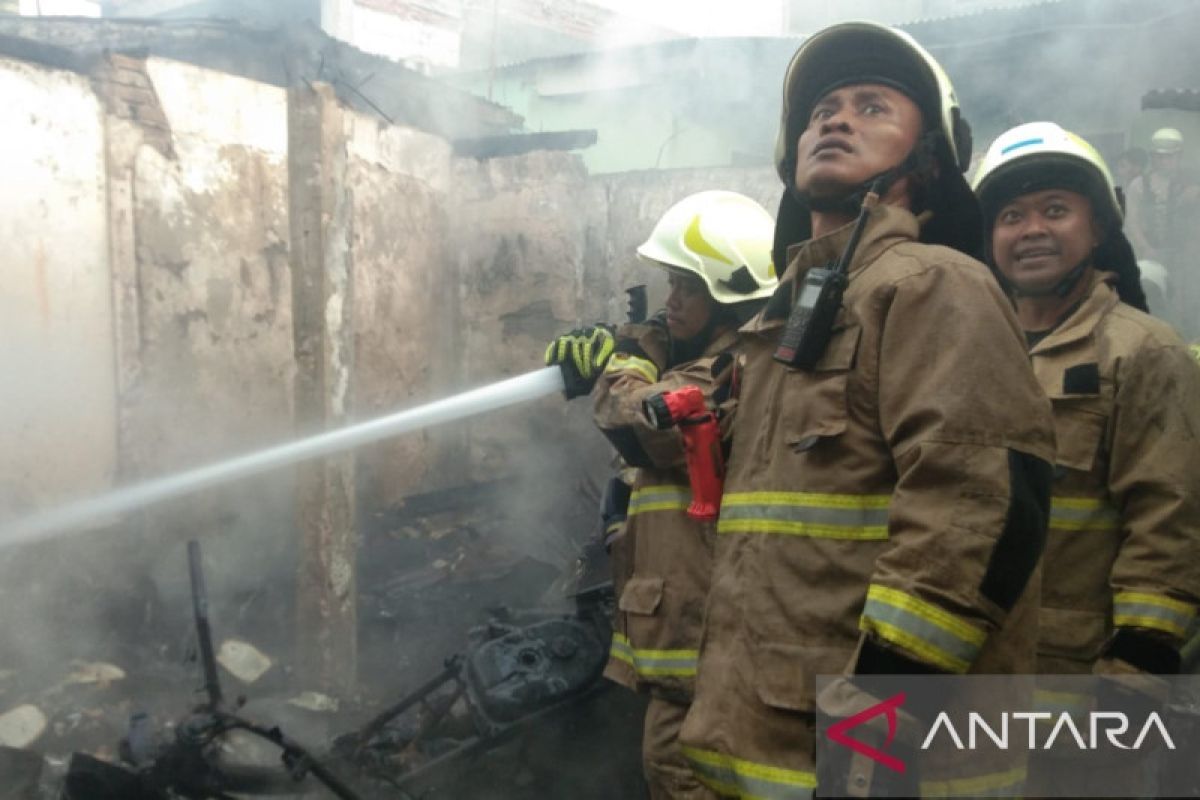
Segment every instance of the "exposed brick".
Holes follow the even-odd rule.
[[[136,122],[143,128],[147,142],[168,158],[173,158],[172,133],[151,80],[145,69],[144,59],[117,53],[109,53],[93,73],[93,89],[102,100],[110,114]]]

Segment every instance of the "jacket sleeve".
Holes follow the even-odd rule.
[[[1154,345],[1140,350],[1121,367],[1110,426],[1109,491],[1122,519],[1122,540],[1111,575],[1116,655],[1150,672],[1174,671],[1153,661],[1154,648],[1146,639],[1156,639],[1176,649],[1183,641],[1200,602],[1200,371],[1182,345]],[[1132,646],[1130,642],[1143,641],[1143,647]]]
[[[618,332],[618,352],[610,359],[593,392],[595,423],[625,461],[632,466],[664,469],[683,466],[685,462],[682,436],[677,428],[660,431],[651,426],[642,412],[643,401],[663,392],[676,390],[686,385],[697,385],[710,400],[717,384],[712,375],[713,357],[704,357],[659,374],[654,354],[665,351],[665,343],[660,345],[656,333],[639,330],[642,326],[628,326]],[[631,346],[632,334],[637,336],[638,346]]]
[[[966,672],[1023,593],[1040,560],[1047,527],[1054,435],[1050,404],[1037,385],[1014,314],[998,286],[982,265],[964,260],[918,272],[896,283],[890,295],[880,298],[883,316],[877,368],[880,428],[895,462],[896,484],[889,503],[888,544],[876,562],[860,624],[866,635],[867,652],[880,643],[922,668],[957,673]]]

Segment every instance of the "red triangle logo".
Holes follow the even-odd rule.
[[[903,761],[859,740],[847,735],[847,731],[882,714],[886,716],[888,724],[888,734],[882,747],[887,747],[895,737],[898,721],[896,710],[905,701],[905,693],[901,692],[889,698],[845,719],[830,725],[826,731],[826,736],[834,742],[847,747],[901,774],[907,770]]]

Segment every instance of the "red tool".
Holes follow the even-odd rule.
[[[688,515],[697,520],[709,521],[717,519],[723,490],[724,466],[720,428],[715,414],[708,408],[702,391],[697,386],[685,386],[678,390],[658,394],[644,401],[642,409],[652,425],[661,431],[678,426],[684,441],[686,462],[692,494],[692,501],[687,510]]]

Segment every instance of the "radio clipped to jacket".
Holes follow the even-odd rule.
[[[865,197],[849,242],[833,267],[815,267],[808,270],[774,354],[776,360],[789,366],[804,370],[812,370],[820,359],[828,345],[837,313],[841,306],[844,292],[849,282],[848,274],[850,264],[871,211],[878,202],[882,179],[877,179]]]
[[[848,282],[847,275],[835,267],[812,267],[806,275],[797,300],[788,319],[774,356],[780,362],[805,370],[811,370],[817,363],[827,346],[835,318]]]

